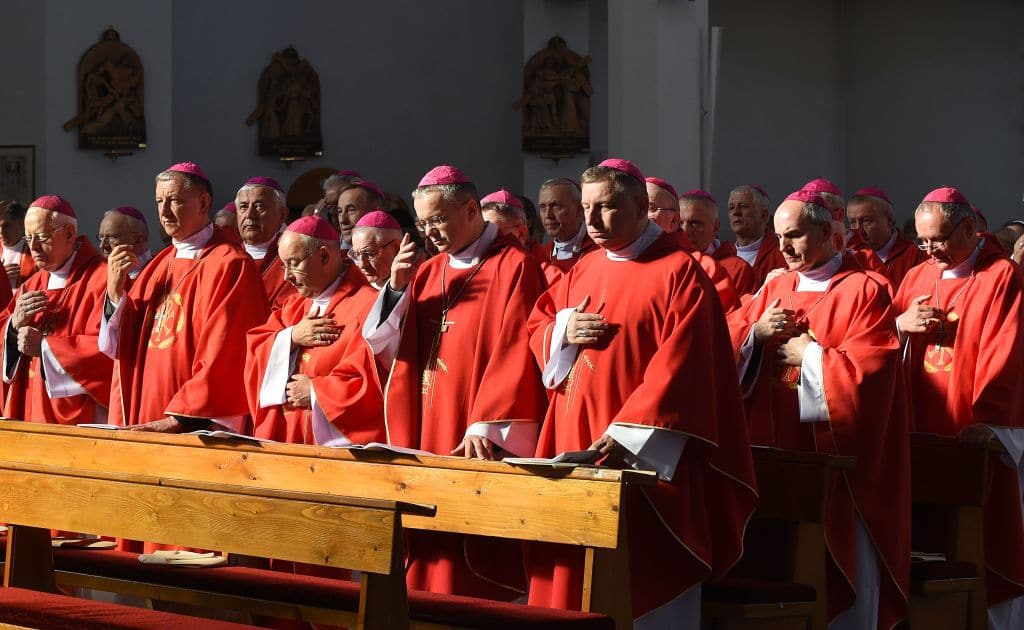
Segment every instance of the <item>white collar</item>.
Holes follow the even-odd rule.
[[[252,259],[257,260],[261,260],[265,258],[270,248],[274,244],[286,227],[282,224],[270,240],[264,243],[252,245],[243,242],[243,247]]]
[[[963,278],[969,276],[974,270],[976,263],[985,243],[985,239],[980,239],[978,244],[975,249],[969,257],[955,267],[945,269],[942,273],[942,279],[950,279]]]
[[[9,247],[5,245],[2,246],[3,252],[8,252],[15,253],[20,255],[24,250],[25,242],[24,237],[17,242],[13,246]]]
[[[632,260],[638,257],[652,244],[662,235],[663,231],[657,224],[652,221],[648,220],[646,228],[638,238],[628,245],[616,251],[605,250],[606,255],[609,260],[618,262]]]
[[[895,245],[897,238],[897,232],[894,228],[890,238],[885,245],[876,251],[876,253],[883,262],[887,262]]]
[[[152,260],[153,256],[152,252],[147,248],[139,257],[139,262],[133,269],[129,271],[129,276],[131,279],[135,279],[150,260]]]
[[[318,315],[322,315],[326,310],[333,296],[341,282],[347,269],[347,267],[329,286],[312,300],[310,311],[311,313],[315,311]]]
[[[561,260],[571,258],[573,254],[577,252],[578,248],[586,233],[586,224],[582,221],[580,227],[575,235],[568,240],[563,242],[556,239],[553,242],[553,251],[555,258]]]
[[[718,250],[721,245],[721,241],[719,239],[715,238],[703,252],[708,255],[712,255]]]
[[[71,268],[78,252],[78,247],[76,246],[72,253],[60,268],[50,273],[48,280],[47,289],[62,289],[66,287],[67,281],[70,274]]]
[[[468,269],[478,264],[483,255],[496,239],[499,233],[497,227],[490,223],[486,223],[485,228],[479,238],[471,244],[456,253],[448,254],[449,258],[449,264],[452,268],[459,269]]]
[[[385,281],[375,283],[373,282],[369,283],[374,289],[378,291],[382,291],[386,287],[388,283],[388,279],[383,280]]]
[[[799,282],[797,288],[797,292],[822,292],[826,291],[832,278],[842,265],[842,254],[837,253],[833,258],[821,265],[813,269],[805,271],[798,272],[799,278]]]
[[[752,243],[745,245],[740,245],[737,240],[736,245],[737,252],[748,253],[754,253],[758,252],[760,248],[765,237],[765,233],[761,237]]]
[[[212,223],[208,223],[205,227],[188,237],[182,240],[172,239],[172,244],[176,250],[175,258],[196,259],[202,250],[212,237],[214,233],[214,227]]]

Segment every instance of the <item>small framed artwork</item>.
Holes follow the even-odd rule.
[[[35,145],[0,145],[0,200],[15,200],[25,207],[35,199]]]

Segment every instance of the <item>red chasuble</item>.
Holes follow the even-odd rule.
[[[329,420],[353,443],[385,442],[386,438],[383,420],[383,398],[373,355],[362,335],[362,325],[377,295],[353,266],[348,266],[323,315],[333,317],[341,330],[339,339],[330,345],[298,349],[299,357],[294,373],[309,375],[317,395],[317,402]],[[295,293],[286,299],[280,309],[273,311],[265,324],[251,330],[247,335],[246,379],[250,410],[254,421],[256,437],[291,443],[314,444],[310,409],[281,405],[260,409],[259,394],[274,342],[279,332],[297,324],[311,312],[313,300]]]
[[[977,423],[1010,428],[1024,428],[1024,304],[1020,271],[1006,256],[995,239],[987,239],[971,274],[963,278],[941,279],[941,272],[930,262],[917,265],[906,274],[894,302],[897,312],[906,312],[915,297],[931,295],[925,303],[936,306],[948,314],[943,325],[930,333],[910,335],[904,361],[913,406],[915,431],[955,436],[966,426]],[[985,508],[985,530],[988,606],[1024,594],[1024,539],[1018,471],[995,458],[990,468],[990,486]]]
[[[713,283],[721,304],[726,313],[730,313],[740,306],[740,295],[733,284],[730,276],[722,265],[711,256],[697,251],[690,251],[691,255],[695,258]]]
[[[276,238],[263,259],[255,261],[259,269],[261,275],[268,306],[272,310],[280,308],[287,299],[296,294],[294,287],[285,279],[283,267],[277,252],[278,238]]]
[[[248,407],[241,367],[245,364],[245,335],[248,330],[265,322],[268,313],[258,272],[250,257],[235,245],[227,243],[218,230],[195,259],[175,258],[175,247],[165,248],[143,269],[126,295],[115,364],[115,387],[111,391],[110,423],[134,425],[160,419],[170,414],[193,418],[215,418],[248,414]]]
[[[106,262],[84,235],[77,239],[78,248],[64,289],[46,290],[51,273],[43,271],[34,274],[19,288],[21,292],[46,291],[48,302],[46,309],[32,318],[30,325],[41,329],[53,355],[71,378],[85,390],[87,394],[51,399],[47,394],[39,358],[22,356],[11,383],[6,386],[4,416],[34,422],[70,425],[93,422],[96,406],[106,407],[109,401],[112,369],[112,361],[100,352],[97,344],[102,306],[106,291]],[[0,316],[0,325],[5,332],[14,310],[12,301]]]
[[[755,282],[754,273],[750,265],[737,256],[735,245],[730,242],[721,242],[719,246],[711,256],[722,266],[732,281],[733,285],[740,296],[753,293],[761,286]]]
[[[619,329],[607,342],[582,347],[568,376],[553,392],[538,446],[539,457],[588,448],[613,423],[657,427],[689,436],[672,480],[633,493],[626,507],[631,567],[634,618],[662,605],[707,577],[723,575],[741,556],[744,529],[757,501],[756,485],[736,372],[731,357],[724,314],[711,281],[673,235],[663,234],[634,261],[610,261],[602,251],[585,257],[562,280],[539,299],[530,319],[531,346],[540,365],[547,363],[556,313],[590,298],[587,312],[600,312]],[[530,556],[530,604],[579,609],[582,583],[583,551],[577,548],[534,544]]]
[[[825,531],[830,560],[828,586],[830,620],[854,603],[856,573],[856,514],[860,515],[870,533],[880,560],[879,628],[889,629],[906,614],[909,579],[910,527],[909,443],[910,417],[902,376],[894,313],[884,280],[864,270],[848,253],[825,292],[797,292],[799,273],[788,273],[771,280],[749,304],[729,317],[734,349],[737,354],[767,306],[779,298],[779,306],[796,311],[798,320],[822,348],[823,388],[829,421],[801,422],[797,391],[801,369],[776,362],[776,346],[765,346],[753,360],[760,360],[760,370],[746,403],[751,443],[787,449],[857,457],[857,469],[837,475],[829,494]]]
[[[584,256],[588,253],[597,249],[597,246],[588,236],[584,233],[571,258],[558,260],[554,255],[554,241],[543,244],[539,244],[532,248],[531,252],[542,268],[549,265],[554,267],[562,274],[567,272]]]
[[[410,304],[403,327],[400,345],[385,392],[385,416],[389,442],[447,456],[462,440],[469,426],[478,422],[540,422],[547,399],[525,334],[527,317],[542,287],[542,276],[536,262],[509,236],[499,236],[485,253],[479,266],[468,269],[452,269],[447,254],[438,255],[423,263],[407,289]],[[497,540],[415,531],[409,537],[411,563],[407,576],[410,588],[498,599],[519,598],[526,586],[521,554]]]
[[[922,251],[911,241],[905,237],[900,232],[896,230],[896,239],[888,258],[884,263],[885,275],[889,278],[894,291],[898,290],[908,271],[913,267],[929,259],[928,255]],[[869,249],[862,239],[855,235],[848,244],[849,248],[855,251]]]
[[[225,226],[215,225],[215,230],[221,234],[226,242],[231,243],[240,247],[242,246],[242,241],[237,226],[233,225],[229,226]]]
[[[785,259],[779,247],[778,240],[772,229],[767,229],[763,238],[752,268],[754,273],[755,286],[758,288],[762,286],[769,272],[775,269],[782,268],[788,268]]]

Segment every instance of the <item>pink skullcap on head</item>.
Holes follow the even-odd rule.
[[[382,190],[372,181],[363,178],[359,178],[349,185],[353,187],[362,187],[371,191],[372,191],[382,198],[385,196]]]
[[[842,192],[835,184],[828,180],[823,178],[817,178],[806,183],[802,189],[818,193],[825,193],[842,196]]]
[[[882,189],[875,187],[866,187],[858,190],[854,193],[854,197],[861,196],[869,196],[884,200],[886,202],[891,204],[891,201],[887,195]]]
[[[655,185],[669,192],[674,198],[678,199],[678,195],[675,188],[667,181],[657,177],[646,177],[644,181]]]
[[[385,211],[379,209],[370,212],[360,218],[356,224],[356,227],[365,227],[385,229],[392,229],[399,230],[402,228],[395,218]]]
[[[29,208],[40,208],[60,213],[69,216],[73,218],[77,218],[75,212],[69,202],[60,196],[54,195],[43,196],[38,198],[30,204]]]
[[[801,201],[799,202],[814,204],[827,209],[827,205],[823,198],[815,191],[804,189],[795,192],[786,197],[785,201]]]
[[[237,214],[237,205],[233,202],[229,202],[221,209],[233,214]]]
[[[145,223],[147,223],[146,219],[143,213],[134,207],[126,206],[122,206],[113,209],[110,211],[134,218]]]
[[[348,177],[359,178],[363,177],[359,173],[353,170],[338,170],[335,174],[339,176]]]
[[[287,231],[312,237],[326,241],[338,241],[340,237],[337,231],[325,220],[317,216],[309,216],[300,218],[288,225]]]
[[[458,168],[450,165],[444,164],[435,167],[426,173],[420,181],[418,187],[441,185],[462,184],[468,184],[472,181]]]
[[[245,182],[244,186],[262,186],[274,189],[283,194],[286,193],[285,192],[281,185],[273,178],[260,176],[251,178]]]
[[[598,166],[602,167],[611,168],[627,174],[642,183],[646,182],[645,178],[641,171],[631,162],[625,159],[611,158],[601,162]]]
[[[930,192],[924,197],[923,202],[944,203],[970,204],[966,197],[956,189],[952,187],[940,187]]]
[[[713,197],[707,192],[701,189],[694,189],[682,193],[679,197],[680,200],[687,198],[698,198],[707,200],[717,205],[717,203]]]
[[[514,195],[505,189],[503,188],[495,192],[489,194],[480,201],[481,205],[489,203],[501,203],[520,209],[524,209],[523,203]]]
[[[210,179],[201,168],[196,163],[187,161],[185,162],[177,163],[167,168],[166,171],[177,172],[186,174],[197,177],[209,183]]]

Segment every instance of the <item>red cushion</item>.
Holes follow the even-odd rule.
[[[967,579],[978,578],[977,566],[967,562],[955,561],[915,561],[911,565],[911,581],[934,581]]]
[[[803,584],[788,582],[779,582],[742,578],[733,578],[729,577],[719,580],[707,581],[702,586],[702,600],[710,601],[745,604],[770,604],[814,602],[816,598],[816,591],[813,587]]]
[[[120,605],[86,600],[65,596],[15,588],[0,588],[0,622],[45,630],[232,630],[257,627]]]
[[[115,551],[61,549],[54,552],[55,569],[75,572],[275,601],[286,601],[294,604],[350,611],[358,610],[359,584],[348,581],[243,567],[220,567],[197,569],[141,564],[137,559],[137,554]],[[614,624],[610,618],[602,615],[537,607],[459,596],[441,595],[420,591],[410,591],[409,596],[411,618],[419,621],[498,630],[529,629],[546,629],[613,630]]]

